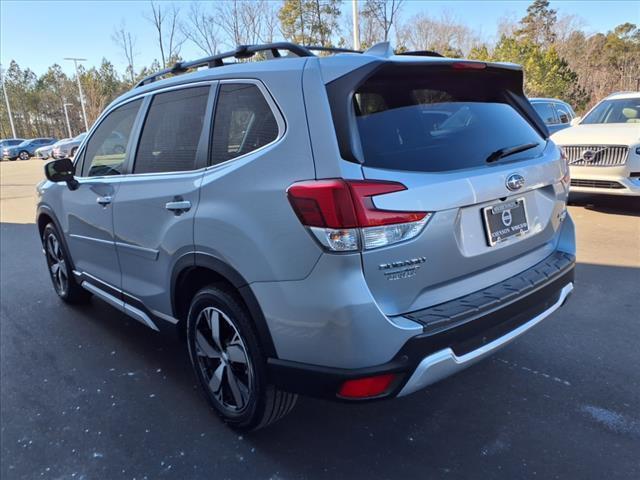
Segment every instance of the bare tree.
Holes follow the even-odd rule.
[[[399,33],[399,44],[410,50],[435,50],[447,56],[459,57],[467,55],[471,49],[479,43],[480,35],[469,27],[459,22],[449,13],[444,12],[439,19],[432,18],[424,14],[418,14],[411,18],[403,27]]]
[[[265,2],[265,8],[262,15],[262,24],[260,40],[261,42],[270,43],[274,42],[277,37],[281,35],[280,26],[280,22],[278,16],[278,10],[279,6],[275,2]]]
[[[185,39],[179,29],[179,19],[180,9],[173,4],[168,8],[159,3],[155,3],[151,0],[151,17],[147,17],[150,22],[154,25],[157,33],[159,49],[163,68],[167,68],[167,64],[177,59]]]
[[[514,12],[510,12],[498,18],[497,25],[497,39],[501,38],[503,36],[508,37],[512,37],[515,33],[518,28],[518,20],[516,15]]]
[[[190,6],[190,10],[186,22],[181,25],[181,29],[184,36],[191,41],[207,55],[214,55],[218,53],[218,49],[220,42],[220,32],[218,23],[214,17],[202,8],[202,4],[198,2],[193,2]]]
[[[380,29],[382,34],[382,41],[388,41],[390,32],[393,25],[396,20],[404,0],[366,0],[362,12],[362,17],[364,21],[365,34],[365,38],[369,35],[374,34],[376,27]]]
[[[268,0],[229,0],[215,4],[216,12],[216,18],[225,36],[225,43],[232,48],[238,45],[251,44],[272,40],[275,36],[278,24],[274,8]]]
[[[127,72],[130,77],[132,84],[135,80],[135,76],[134,59],[135,55],[134,50],[136,39],[130,32],[126,30],[124,21],[119,28],[115,29],[112,35],[112,39],[124,54],[127,64]]]

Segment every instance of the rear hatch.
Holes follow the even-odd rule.
[[[566,194],[562,181],[567,169],[555,145],[548,141],[546,129],[522,94],[522,71],[474,62],[419,64],[387,62],[359,81],[352,96],[355,115],[351,122],[351,141],[340,141],[339,121],[337,127],[342,156],[360,162],[364,179],[400,182],[407,189],[372,197],[374,206],[380,210],[430,212],[428,221],[422,232],[413,239],[381,248],[364,249],[362,254],[363,268],[368,285],[382,310],[389,315],[411,312],[477,291],[529,268],[553,251],[560,223],[558,219],[564,210]],[[334,101],[338,93],[327,88]]]

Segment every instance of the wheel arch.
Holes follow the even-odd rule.
[[[202,252],[191,252],[181,256],[175,264],[171,278],[171,303],[173,316],[178,320],[180,325],[184,326],[190,302],[199,289],[211,283],[223,283],[238,294],[251,315],[261,346],[266,357],[271,358],[277,358],[275,347],[262,310],[250,286],[238,271],[222,260],[210,254]]]
[[[69,260],[72,270],[75,270],[75,266],[68,247],[64,233],[60,223],[52,209],[47,205],[39,205],[37,209],[36,218],[36,223],[40,238],[42,239],[42,235],[47,224],[52,223],[59,233],[60,239],[61,242]]]

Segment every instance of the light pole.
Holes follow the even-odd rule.
[[[82,58],[66,57],[65,60],[69,60],[74,62],[75,69],[79,92],[80,99],[85,127],[85,131],[89,131],[87,121],[85,105],[84,100],[78,68],[78,61],[86,61],[86,59]]]
[[[7,111],[12,132],[12,136],[13,138],[17,138],[17,137],[13,120],[9,101],[4,81],[4,77],[2,77],[2,69],[0,65],[0,83],[2,83],[3,92],[4,94]]]
[[[360,44],[359,21],[359,14],[357,0],[352,0],[352,5],[353,27],[353,46],[354,50],[360,50]]]
[[[69,138],[73,137],[70,125],[69,118],[67,108],[67,106],[73,105],[70,103],[63,103],[64,112],[67,126]]]

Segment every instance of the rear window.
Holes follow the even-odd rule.
[[[544,148],[544,140],[534,128],[509,102],[505,91],[477,72],[464,73],[460,72],[426,72],[422,75],[394,75],[374,76],[361,85],[354,95],[354,106],[365,165],[378,168],[432,172],[439,172],[484,166],[488,157],[498,150],[537,142],[540,146],[503,158],[499,163],[536,157]]]

